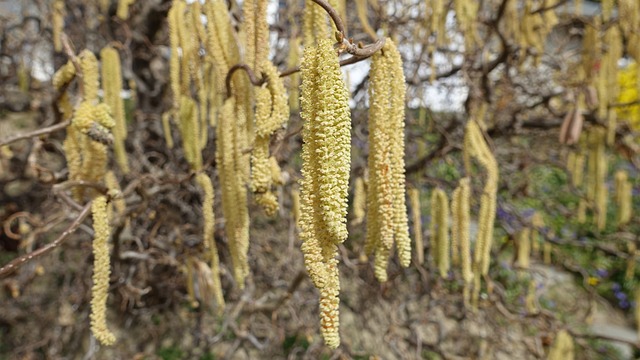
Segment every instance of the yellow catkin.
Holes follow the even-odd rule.
[[[179,26],[179,18],[181,17],[184,10],[184,3],[181,1],[174,1],[169,11],[168,15],[170,48],[171,48],[170,63],[170,83],[173,94],[174,109],[178,107],[181,92],[180,87],[180,68],[179,49],[180,45]]]
[[[56,71],[53,77],[52,83],[55,89],[59,90],[73,80],[76,74],[76,69],[72,62],[68,61]]]
[[[383,51],[374,54],[370,72],[371,84],[369,90],[370,101],[369,116],[369,142],[370,146],[368,164],[370,174],[369,181],[369,190],[367,194],[367,236],[365,247],[367,253],[375,252],[375,262],[376,276],[381,283],[387,280],[386,268],[389,255],[395,242],[401,265],[406,268],[411,262],[411,243],[409,235],[405,196],[404,153],[404,114],[405,90],[404,77],[400,55],[392,39],[387,39]]]
[[[300,222],[301,215],[300,200],[300,193],[298,189],[292,189],[291,192],[292,209],[292,213],[293,219],[297,227]]]
[[[367,0],[355,0],[356,6],[356,12],[361,25],[366,33],[373,39],[377,39],[376,31],[372,27],[368,19],[368,13]]]
[[[454,267],[460,265],[459,242],[459,222],[458,218],[460,203],[460,194],[461,190],[458,186],[453,192],[451,196],[451,200],[450,207],[452,220],[451,225],[451,262]]]
[[[346,218],[347,208],[348,183],[350,170],[350,110],[348,104],[348,92],[343,81],[337,55],[330,40],[320,40],[317,47],[306,47],[301,67],[302,84],[301,89],[301,116],[304,121],[303,133],[301,199],[300,233],[306,268],[313,283],[320,291],[321,330],[327,346],[335,348],[340,344],[338,311],[339,279],[337,265],[337,245],[347,238]]]
[[[203,192],[203,203],[202,208],[204,224],[203,233],[203,242],[209,253],[208,255],[211,269],[211,278],[213,286],[214,297],[217,305],[220,310],[224,308],[225,304],[220,280],[219,257],[214,236],[215,224],[214,201],[214,192],[211,179],[205,173],[201,172],[196,175],[196,181]]]
[[[531,239],[530,235],[531,231],[529,228],[524,228],[517,234],[517,263],[519,267],[524,269],[528,269],[530,265],[531,243]]]
[[[65,8],[65,4],[64,0],[56,0],[53,2],[52,19],[52,28],[54,48],[56,52],[62,52],[62,45],[61,36],[63,31],[64,25],[64,18],[66,14]]]
[[[628,255],[627,264],[625,272],[625,280],[630,281],[634,278],[636,266],[636,261],[637,263],[639,253],[636,244],[632,241],[628,241],[627,244]]]
[[[408,190],[408,195],[410,200],[412,211],[412,215],[413,229],[415,242],[416,256],[416,260],[418,264],[422,265],[424,262],[424,248],[422,232],[421,208],[420,203],[420,192],[417,188],[413,188]]]
[[[486,171],[487,176],[481,199],[480,213],[478,222],[479,228],[476,244],[475,258],[476,276],[487,275],[490,261],[490,255],[493,238],[493,227],[496,209],[496,196],[498,185],[498,180],[499,174],[497,162],[490,150],[483,136],[479,126],[474,120],[470,120],[467,124],[465,135],[464,146],[472,157],[476,159]]]
[[[354,187],[353,204],[353,219],[352,224],[357,225],[361,224],[364,220],[366,213],[366,193],[364,181],[363,177],[358,177],[355,181]]]
[[[278,185],[284,185],[285,181],[282,171],[278,163],[278,161],[275,156],[271,156],[269,159],[270,169],[272,181],[273,184]]]
[[[247,195],[244,178],[237,154],[238,149],[234,134],[238,126],[236,119],[245,117],[238,113],[233,97],[226,100],[222,107],[217,129],[217,146],[216,157],[221,187],[223,213],[225,220],[225,233],[229,241],[229,247],[232,261],[234,277],[240,288],[244,287],[245,278],[249,273],[249,268],[247,258],[249,239],[249,221],[247,205]]]
[[[434,231],[431,235],[434,239],[436,253],[434,255],[439,271],[441,277],[446,278],[450,267],[450,250],[449,227],[449,205],[447,195],[442,189],[436,188],[432,194],[432,207],[434,204],[436,208],[432,208],[431,220],[433,224],[431,227]]]
[[[99,75],[98,70],[98,63],[94,54],[88,50],[84,50],[79,54],[83,78],[83,84],[84,92],[83,96],[84,100],[93,104],[97,102],[98,98],[98,91],[99,83],[98,79]]]
[[[116,161],[123,173],[129,173],[129,167],[128,160],[124,143],[127,136],[127,132],[124,105],[121,95],[122,85],[122,79],[119,53],[115,48],[107,47],[102,49],[100,56],[102,61],[102,84],[104,95],[104,102],[110,107],[112,116],[115,121],[115,127],[113,128],[114,142],[114,153]]]
[[[108,171],[105,175],[104,179],[106,187],[109,189],[109,193],[113,200],[111,202],[115,209],[117,214],[121,216],[125,215],[126,209],[126,203],[122,196],[117,196],[121,194],[121,189],[118,181],[113,171]]]
[[[310,1],[305,3],[305,6],[303,14],[303,43],[305,48],[315,46],[322,39],[329,39],[329,29],[327,13],[316,3]]]
[[[269,29],[267,21],[267,0],[246,0],[243,5],[245,27],[246,45],[245,61],[252,68],[254,72],[259,73],[262,71],[262,66],[267,59],[268,54],[269,34]]]
[[[129,16],[129,7],[136,2],[134,1],[136,0],[118,0],[118,4],[116,14],[117,17],[123,20],[126,20]]]
[[[617,222],[619,227],[627,224],[630,222],[632,213],[632,204],[633,196],[632,185],[625,170],[618,170],[615,175],[615,199],[618,209]]]
[[[291,112],[297,112],[299,109],[299,93],[300,77],[299,73],[295,73],[289,76],[289,107]],[[288,57],[287,62],[288,67],[297,67],[300,57],[300,45],[301,41],[300,37],[296,37],[289,42],[289,53]]]
[[[556,335],[556,337],[547,357],[548,360],[574,360],[574,344],[573,339],[569,333],[565,330],[560,330]]]
[[[107,212],[107,200],[105,196],[99,196],[93,200],[92,207],[93,225],[95,234],[93,244],[94,265],[91,307],[91,330],[96,339],[103,345],[113,345],[116,339],[114,334],[108,329],[106,319],[106,310],[109,282],[110,271],[109,248],[108,243],[110,235],[110,230]]]
[[[193,170],[200,170],[202,166],[202,156],[199,141],[200,125],[198,115],[198,109],[194,100],[187,96],[182,96],[180,101],[179,126],[182,138],[184,154],[187,161]]]
[[[273,180],[272,165],[269,155],[270,136],[285,124],[289,114],[286,93],[283,83],[274,65],[269,61],[264,61],[261,67],[267,79],[266,83],[256,90],[255,136],[253,150],[251,154],[252,172],[251,187],[256,196],[256,202],[264,208],[268,215],[274,215],[278,208],[277,198],[271,191]]]
[[[603,230],[606,225],[607,206],[608,196],[608,191],[606,187],[607,165],[607,158],[605,146],[606,130],[599,127],[593,129],[589,132],[588,139],[590,149],[589,154],[588,165],[589,171],[587,193],[587,198],[595,204],[595,212],[594,221],[599,231]]]
[[[469,178],[462,178],[459,183],[458,202],[456,213],[452,213],[454,223],[456,223],[457,231],[459,239],[456,241],[459,245],[459,251],[461,263],[462,276],[465,283],[465,288],[468,288],[473,278],[473,274],[471,268],[470,233],[469,224],[470,226],[470,182]]]
[[[186,281],[187,293],[190,305],[193,309],[199,307],[199,303],[196,298],[194,286],[194,263],[193,259],[190,255],[186,261],[185,269],[186,271]]]

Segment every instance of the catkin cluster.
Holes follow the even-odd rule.
[[[350,110],[348,104],[348,92],[343,81],[337,55],[330,40],[320,40],[317,46],[307,47],[304,53],[301,68],[302,85],[301,90],[301,115],[304,121],[303,132],[301,198],[300,233],[306,268],[313,283],[320,290],[320,304],[321,328],[325,343],[330,347],[335,348],[340,344],[339,329],[339,280],[337,254],[337,246],[347,238],[346,220],[348,187],[350,168]]]
[[[92,52],[85,50],[79,55],[82,74],[82,88],[84,92],[81,103],[74,109],[70,108],[63,112],[72,111],[72,122],[67,128],[67,136],[63,144],[69,171],[69,179],[74,180],[81,180],[91,182],[101,182],[105,176],[108,159],[108,146],[112,141],[111,129],[116,125],[111,115],[109,106],[103,103],[98,103],[98,61]],[[60,88],[72,80],[75,71],[71,71],[69,65],[64,65],[54,77],[54,86]],[[84,196],[83,188],[74,188],[74,197],[79,200]],[[68,103],[62,106],[71,106]]]
[[[369,179],[367,198],[367,234],[365,246],[367,253],[375,253],[375,273],[379,281],[383,282],[387,280],[387,260],[395,242],[401,265],[406,268],[411,262],[411,248],[405,199],[404,146],[404,120],[405,84],[401,57],[392,39],[387,39],[382,51],[374,54],[371,66],[369,94],[370,103],[369,114],[369,155],[368,159]]]

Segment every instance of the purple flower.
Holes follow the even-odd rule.
[[[612,290],[617,293],[618,292],[621,290],[621,285],[618,283],[613,283],[612,286]]]
[[[601,278],[604,278],[608,276],[608,271],[605,269],[597,269],[596,271],[596,275]]]
[[[622,309],[628,309],[630,306],[630,302],[625,299],[626,300],[621,300],[619,303],[619,307]]]
[[[627,301],[627,295],[623,292],[619,292],[615,293],[615,296],[618,300],[623,301]]]

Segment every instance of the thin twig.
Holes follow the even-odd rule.
[[[69,120],[47,127],[22,134],[15,135],[4,140],[0,141],[0,147],[13,143],[20,140],[28,139],[34,137],[51,133],[60,130],[64,129],[70,124]]]
[[[12,273],[25,263],[43,255],[49,252],[62,244],[70,234],[76,231],[89,214],[91,210],[91,206],[92,202],[90,200],[84,207],[78,216],[73,222],[57,239],[43,247],[13,260],[4,266],[0,268],[0,278],[3,278]]]

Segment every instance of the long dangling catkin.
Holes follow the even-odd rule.
[[[465,134],[464,147],[468,150],[470,155],[476,159],[486,171],[487,177],[481,198],[481,202],[479,218],[479,228],[476,245],[475,258],[475,272],[477,277],[488,274],[490,259],[490,255],[493,238],[493,227],[496,209],[496,196],[498,185],[498,180],[499,174],[497,162],[490,150],[477,123],[473,119],[468,121]]]
[[[196,175],[196,181],[204,193],[202,209],[204,222],[203,235],[203,241],[205,248],[209,250],[210,264],[212,275],[212,280],[214,296],[217,305],[220,310],[224,308],[225,304],[220,280],[219,257],[214,236],[215,224],[214,201],[214,192],[211,179],[205,173],[201,172]]]
[[[545,224],[542,214],[539,212],[535,212],[531,219],[531,231],[530,235],[531,245],[531,249],[533,254],[537,254],[540,250],[541,236],[540,231],[544,228]]]
[[[382,51],[374,54],[370,73],[371,84],[369,90],[370,101],[369,116],[369,140],[370,148],[368,161],[369,173],[369,190],[367,194],[367,239],[365,245],[367,253],[375,252],[375,266],[377,279],[383,283],[387,278],[386,268],[389,255],[395,241],[401,265],[406,268],[411,262],[411,243],[409,235],[405,195],[404,154],[404,112],[405,92],[404,77],[400,55],[392,39],[387,39]]]
[[[107,200],[105,196],[98,196],[93,200],[92,207],[93,225],[95,234],[93,244],[94,265],[91,307],[91,330],[96,339],[102,344],[107,346],[114,344],[116,339],[114,334],[108,329],[106,319],[106,307],[108,292],[110,271],[109,248],[108,243],[110,235],[110,231],[109,222],[107,214]]]
[[[531,231],[529,228],[524,228],[517,234],[517,263],[519,267],[524,269],[528,269],[530,264],[531,243],[531,239],[530,235]]]
[[[412,188],[408,190],[408,195],[410,200],[412,211],[412,215],[413,229],[415,242],[416,256],[416,260],[418,264],[422,265],[424,262],[424,248],[422,232],[422,225],[420,199],[420,191],[416,188]]]
[[[589,133],[589,145],[591,149],[589,153],[589,186],[587,189],[587,195],[589,199],[595,203],[595,212],[594,221],[599,230],[604,230],[606,223],[608,192],[606,186],[607,166],[606,149],[605,151],[606,130],[599,127],[592,129]]]
[[[252,68],[255,73],[259,73],[262,71],[261,67],[267,59],[268,54],[269,34],[269,29],[267,21],[267,0],[246,0],[243,5],[245,29],[246,45],[245,61]]]
[[[326,12],[317,4],[311,1],[306,1],[303,13],[303,44],[305,48],[315,46],[322,39],[329,39],[329,32],[328,17]]]
[[[79,55],[83,78],[83,86],[84,92],[83,96],[84,100],[90,102],[93,106],[98,100],[99,77],[98,68],[98,63],[94,54],[90,51],[85,49]]]
[[[451,263],[454,267],[460,265],[460,260],[459,247],[460,249],[459,240],[460,237],[459,232],[459,221],[458,217],[460,204],[460,195],[461,189],[459,185],[452,193],[450,203],[450,207],[452,220],[451,225]]]
[[[65,0],[56,0],[53,2],[52,19],[52,34],[55,52],[62,52],[62,44],[61,37],[64,26],[64,18],[66,13],[65,8]]]
[[[104,97],[105,103],[110,107],[112,116],[115,121],[115,127],[113,128],[114,142],[114,153],[116,161],[124,174],[129,173],[128,159],[124,145],[127,135],[126,121],[123,101],[120,95],[122,88],[122,82],[120,60],[119,54],[117,50],[111,47],[106,47],[101,50],[100,56],[102,61],[102,78]]]
[[[436,188],[432,193],[432,209],[431,220],[433,224],[431,227],[434,231],[431,236],[435,239],[431,242],[436,245],[435,250],[434,257],[439,270],[440,276],[444,278],[446,277],[450,267],[449,216],[449,205],[447,195],[442,189]]]
[[[355,181],[354,187],[353,206],[353,218],[352,225],[359,225],[364,221],[366,213],[366,197],[367,197],[365,188],[364,179],[361,177],[357,177]]]
[[[348,104],[348,92],[343,81],[337,55],[333,48],[331,40],[320,40],[317,47],[306,47],[301,67],[302,84],[301,89],[301,115],[304,121],[302,158],[303,160],[301,188],[301,204],[300,233],[306,268],[313,283],[320,291],[321,330],[326,344],[333,349],[340,344],[338,307],[339,303],[339,280],[337,264],[337,245],[347,238],[346,218],[347,208],[348,183],[350,170],[350,110]]]
[[[470,179],[465,177],[460,180],[458,188],[455,189],[454,196],[458,199],[452,199],[452,203],[456,203],[456,209],[452,211],[453,226],[452,227],[452,247],[454,246],[453,233],[453,228],[457,229],[455,230],[457,239],[455,242],[458,246],[463,280],[465,281],[465,287],[470,286],[473,276],[471,268],[470,233],[469,234],[470,214]]]
[[[237,155],[239,149],[234,135],[240,125],[236,121],[237,117],[243,119],[244,115],[237,113],[234,97],[227,99],[222,107],[217,129],[217,142],[216,157],[221,187],[223,213],[225,220],[225,232],[229,242],[229,249],[231,254],[234,277],[240,288],[244,287],[245,278],[249,273],[249,268],[247,258],[249,230],[249,222],[247,204],[247,196],[244,178]]]
[[[618,213],[617,220],[618,226],[623,226],[630,222],[631,218],[633,193],[632,189],[632,185],[628,178],[627,172],[623,170],[618,170],[615,175],[615,198],[618,209]]]
[[[174,108],[178,108],[181,94],[180,85],[180,66],[179,49],[180,45],[179,24],[179,18],[181,17],[184,10],[184,3],[181,1],[174,1],[168,13],[169,33],[169,41],[171,50],[170,61],[170,82],[173,98]]]

